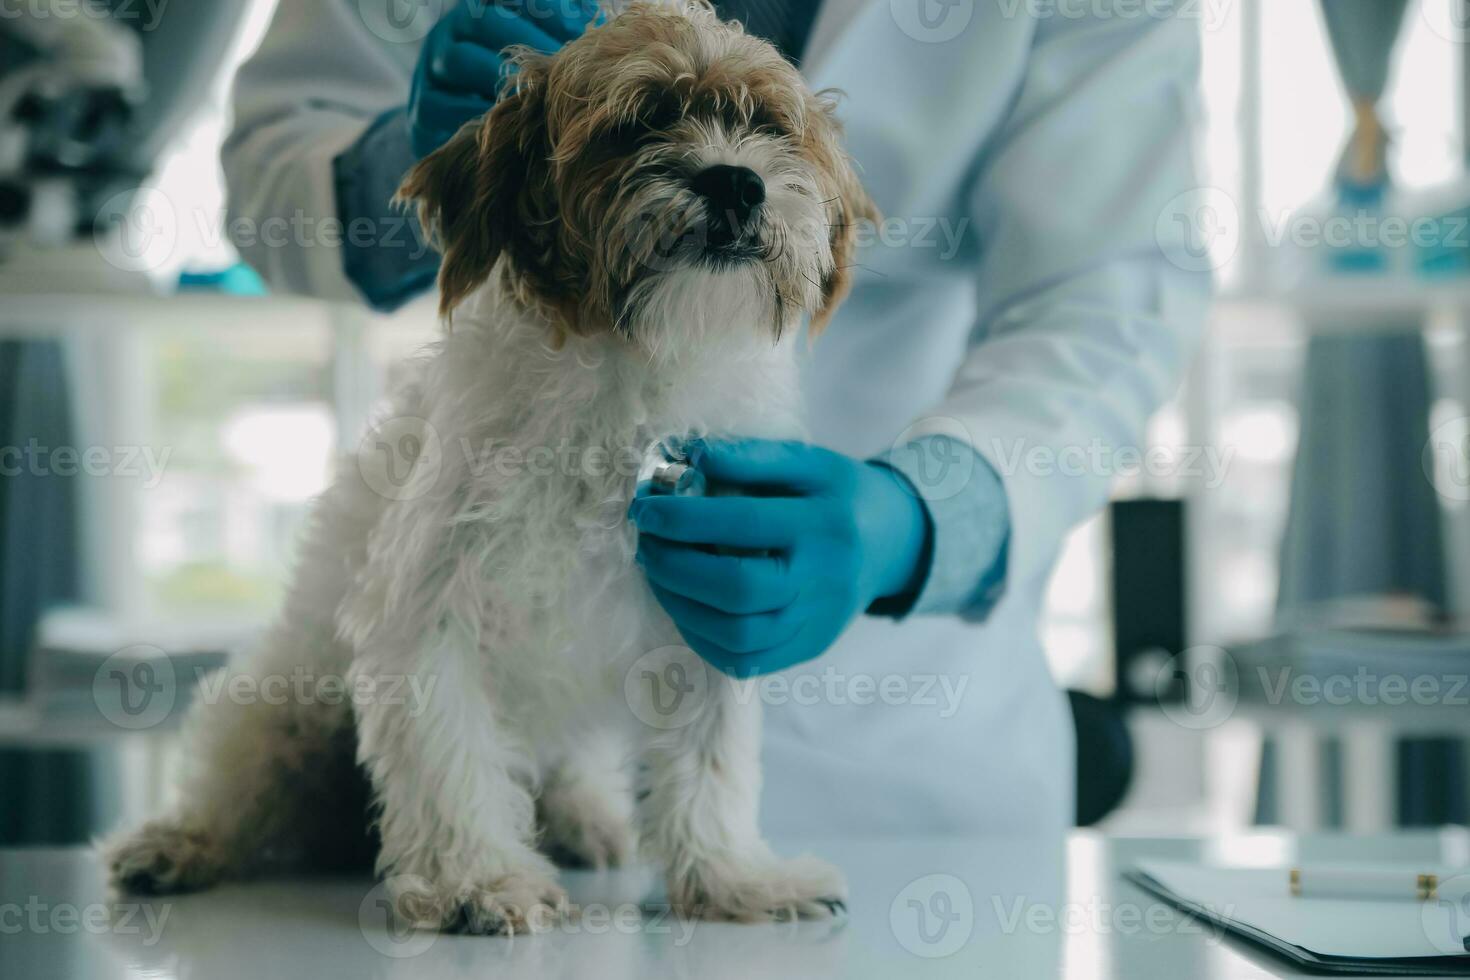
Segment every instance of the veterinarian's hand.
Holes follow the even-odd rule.
[[[500,51],[508,46],[519,43],[550,54],[581,34],[597,13],[595,4],[578,0],[548,0],[536,3],[513,2],[503,5],[492,0],[464,0],[441,18],[424,41],[411,87],[408,115],[413,152],[421,159],[445,143],[465,123],[486,113],[495,103],[505,63]]]
[[[638,559],[657,598],[692,648],[721,672],[741,678],[780,670],[822,655],[853,618],[879,600],[917,593],[927,569],[932,531],[926,507],[902,476],[882,464],[861,462],[831,451],[798,443],[751,440],[695,444],[690,457],[710,485],[728,496],[638,496],[629,512],[639,531]]]

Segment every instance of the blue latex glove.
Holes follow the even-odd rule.
[[[465,123],[487,113],[496,101],[505,63],[500,52],[507,46],[519,43],[550,54],[581,34],[598,13],[594,4],[571,0],[531,3],[513,2],[503,7],[492,0],[466,0],[442,17],[424,41],[413,79],[407,111],[412,150],[420,160],[445,143]]]
[[[798,443],[750,440],[694,444],[689,457],[713,490],[729,496],[637,496],[629,511],[639,531],[638,559],[657,598],[692,649],[723,673],[741,678],[776,671],[816,658],[830,646],[854,617],[881,601],[917,594],[926,573],[932,533],[925,505],[900,474],[883,464],[861,462],[834,452]]]

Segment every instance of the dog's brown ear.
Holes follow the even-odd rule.
[[[514,259],[535,255],[535,245],[522,240],[541,223],[541,199],[549,191],[548,148],[543,105],[545,65],[534,57],[521,57],[511,87],[488,114],[463,126],[447,143],[416,165],[405,178],[394,200],[417,205],[419,220],[443,256],[439,277],[441,314],[448,316],[467,295],[487,280],[500,256],[509,252]]]
[[[863,187],[842,145],[842,128],[835,116],[835,94],[824,92],[815,98],[810,112],[806,147],[821,171],[828,175],[828,195],[829,238],[833,262],[832,270],[823,278],[821,303],[813,315],[808,333],[814,337],[824,329],[851,289],[859,239],[865,227],[871,228],[881,220],[880,212]]]
[[[857,258],[858,242],[865,226],[871,228],[881,220],[881,214],[862,186],[848,161],[844,157],[842,177],[837,181],[836,198],[829,206],[832,219],[830,234],[833,268],[822,280],[822,303],[812,317],[810,335],[815,336],[823,330],[850,291]]]

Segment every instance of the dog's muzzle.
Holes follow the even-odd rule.
[[[755,171],[743,166],[717,165],[706,168],[693,176],[690,187],[704,200],[708,215],[706,251],[713,254],[728,252],[751,244],[756,231],[758,213],[766,198],[766,188],[763,180]]]

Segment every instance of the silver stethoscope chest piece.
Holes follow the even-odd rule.
[[[639,483],[648,482],[652,493],[662,495],[705,496],[706,484],[703,473],[693,467],[679,447],[671,447],[667,442],[658,442],[649,452],[639,473]]]

